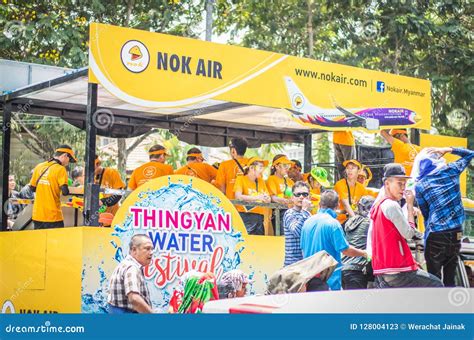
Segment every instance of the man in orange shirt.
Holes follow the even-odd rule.
[[[163,146],[159,145],[153,145],[149,150],[149,157],[150,161],[142,165],[133,171],[130,180],[128,184],[129,190],[134,190],[141,185],[155,178],[163,176],[172,175],[174,172],[173,168],[170,165],[164,164],[167,156],[166,150]]]
[[[115,169],[109,167],[103,168],[100,159],[96,155],[95,166],[95,184],[99,184],[101,188],[118,189],[125,189],[125,184],[122,179],[119,172]],[[105,197],[100,200],[100,204],[107,206],[106,212],[115,215],[115,214],[119,207],[118,203],[122,197],[121,195],[110,195],[104,194]]]
[[[56,149],[52,158],[46,162],[40,163],[34,168],[32,177],[29,184],[31,190],[35,192],[35,198],[33,208],[32,218],[34,225],[34,229],[38,229],[57,228],[64,227],[64,222],[61,209],[60,194],[69,195],[68,184],[68,177],[66,168],[69,163],[76,163],[77,160],[71,147],[67,145],[61,145]]]
[[[339,176],[338,178],[343,178],[345,174],[345,169],[343,165],[344,161],[354,159],[356,158],[355,140],[353,135],[351,131],[334,131],[333,134],[333,142],[335,154],[335,162],[338,170]]]
[[[186,157],[187,164],[174,172],[177,174],[186,175],[199,178],[210,183],[211,183],[215,180],[217,172],[216,168],[204,162],[204,158],[200,149],[195,146],[187,151],[187,159]]]
[[[398,163],[402,165],[405,169],[407,176],[410,176],[413,165],[413,162],[418,153],[421,151],[421,147],[415,144],[411,144],[408,138],[408,134],[406,129],[393,129],[388,132],[388,130],[382,130],[380,133],[383,138],[391,145],[391,149],[394,155],[394,163]]]
[[[232,138],[229,144],[230,152],[232,158],[231,160],[223,161],[220,165],[217,171],[216,180],[216,186],[230,199],[234,199],[235,196],[234,191],[234,186],[236,177],[244,174],[244,167],[246,167],[248,159],[244,157],[248,145],[247,141],[243,138],[235,137],[237,138]]]

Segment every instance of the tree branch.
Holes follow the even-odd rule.
[[[38,145],[42,145],[43,144],[41,140],[29,129],[27,127],[22,121],[18,114],[19,113],[14,113],[15,118],[12,117],[12,118],[17,124],[21,126],[21,128],[27,132],[27,133]],[[44,153],[44,150],[43,151]]]
[[[133,144],[128,148],[126,150],[127,155],[131,152],[144,140],[150,135],[158,131],[156,129],[152,129],[146,132],[135,140]]]
[[[44,150],[39,149],[31,143],[26,139],[25,139],[21,133],[22,132],[16,132],[15,130],[15,134],[19,141],[28,148],[35,153],[42,156],[44,158],[45,155]]]

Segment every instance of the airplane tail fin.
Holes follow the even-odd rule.
[[[291,77],[287,76],[284,79],[292,109],[299,112],[304,112],[306,109],[315,108],[316,106],[310,103],[310,102],[303,93],[298,87]]]

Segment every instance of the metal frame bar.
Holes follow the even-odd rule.
[[[96,155],[96,143],[97,129],[94,123],[94,115],[97,111],[98,93],[98,84],[88,83],[88,99],[86,119],[86,148],[85,163],[86,167],[85,172],[85,184],[84,221],[86,226],[97,226],[99,225],[98,221],[99,217],[97,212],[99,207],[99,185],[94,184],[95,157]]]
[[[17,89],[13,91],[6,91],[0,96],[0,100],[5,102],[40,90],[59,85],[68,81],[76,79],[82,77],[87,76],[88,71],[88,67],[84,67],[62,76],[43,82],[30,85]]]
[[[173,132],[181,129],[184,134],[200,134],[214,136],[229,137],[243,133],[245,137],[256,140],[260,140],[264,143],[280,142],[299,143],[304,143],[303,138],[304,134],[308,134],[308,130],[280,130],[265,126],[250,125],[238,123],[232,123],[232,128],[228,127],[229,123],[196,118],[189,122],[183,121],[177,117],[170,119],[167,115],[160,116],[142,112],[114,109],[114,125],[121,125],[136,129],[141,126],[148,129],[155,128],[160,128],[167,129]],[[17,98],[12,100],[12,106],[19,105],[28,104],[28,113],[59,117],[81,129],[85,129],[85,118],[87,110],[87,106],[83,105],[58,102],[46,101],[26,97],[22,98]],[[97,130],[98,135],[102,135],[116,137],[112,134],[105,134],[103,130]],[[97,109],[106,109],[106,107],[97,107]],[[320,132],[319,130],[315,130],[310,133]],[[144,118],[135,118],[140,115]],[[225,130],[225,132],[220,132],[217,130]],[[227,146],[224,142],[221,146]],[[186,126],[184,130],[181,127]],[[146,131],[136,134],[138,135]]]
[[[303,170],[306,174],[307,173],[311,171],[312,161],[312,133],[310,133],[304,135],[304,161]]]
[[[8,191],[8,181],[10,166],[10,155],[11,133],[11,117],[12,107],[11,103],[6,102],[3,106],[2,136],[2,157],[1,162],[2,166],[1,193],[2,210],[1,215],[1,231],[6,231],[7,229],[8,217],[7,213]]]

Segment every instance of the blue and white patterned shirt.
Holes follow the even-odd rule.
[[[296,210],[292,208],[286,211],[283,218],[283,223],[285,239],[285,257],[284,266],[286,266],[301,260],[303,259],[303,257],[300,245],[300,236],[302,227],[304,223],[311,215],[310,213],[304,210]]]
[[[460,184],[460,175],[465,169],[474,157],[474,151],[462,148],[453,148],[452,154],[462,157],[454,162],[448,164],[444,167],[429,174],[420,179],[415,186],[416,198],[425,221],[425,240],[427,239],[430,232],[439,232],[453,230],[461,230],[465,219],[464,210],[461,197]]]

